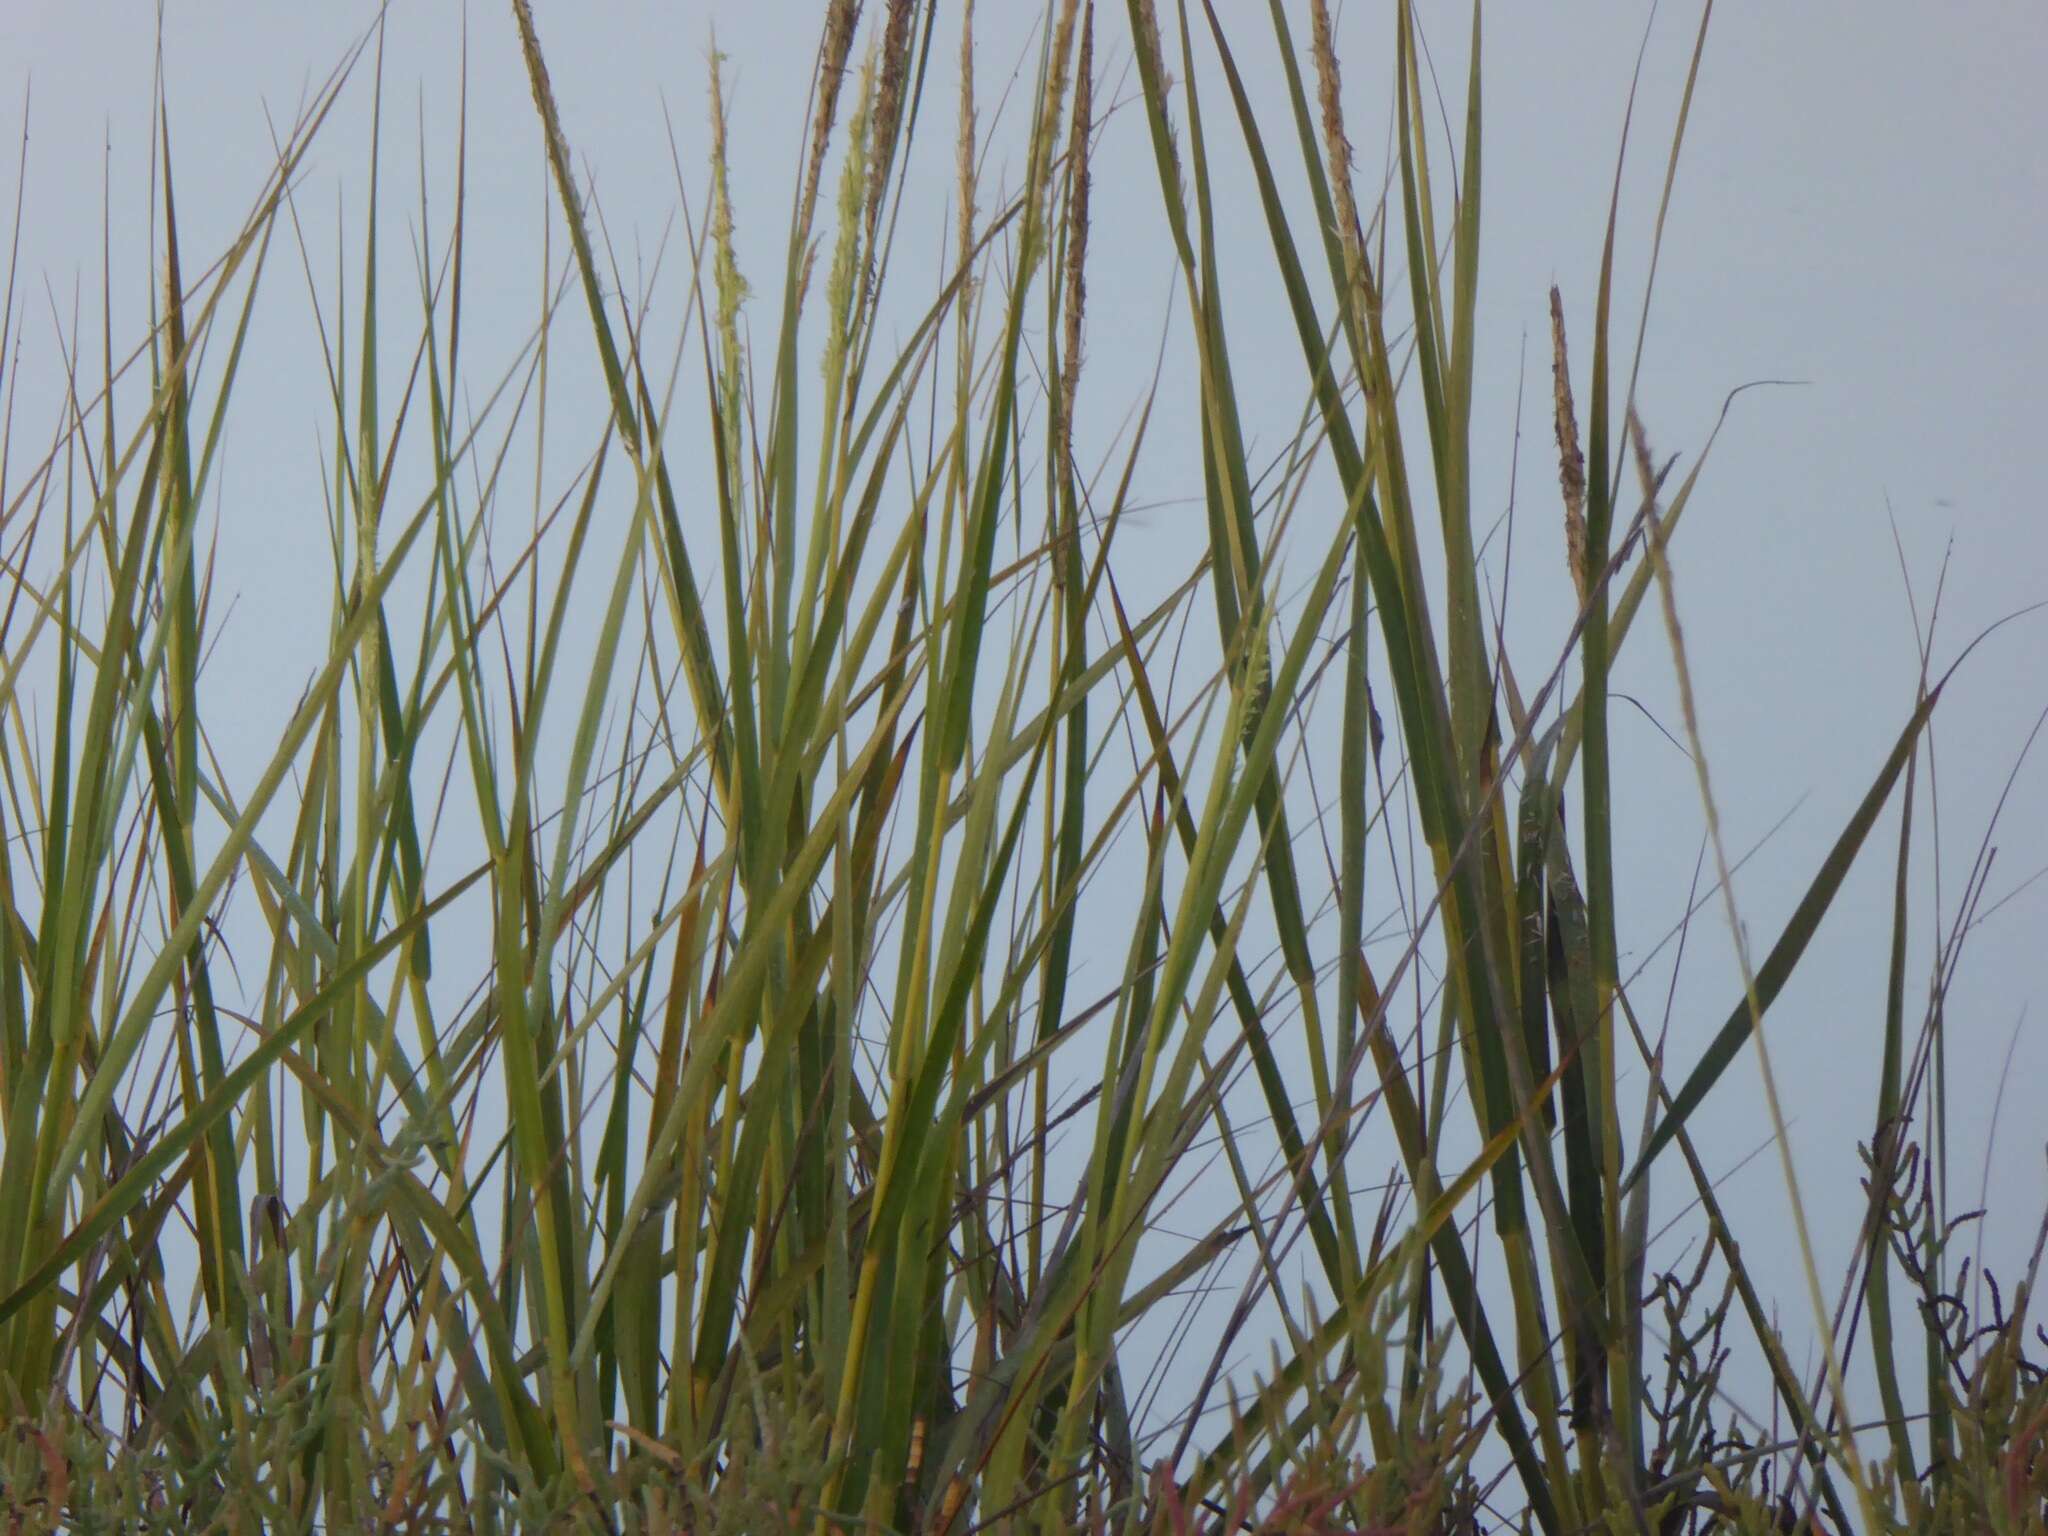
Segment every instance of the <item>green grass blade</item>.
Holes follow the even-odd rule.
[[[1710,1091],[1760,1023],[1811,940],[1912,752],[1942,690],[1938,684],[1917,706],[1880,771],[1835,842],[1756,975],[1754,997],[1739,1001],[1675,1096],[1628,1177],[1628,1186],[1638,1180]]]

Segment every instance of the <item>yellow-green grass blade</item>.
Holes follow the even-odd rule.
[[[1698,1157],[1690,1131],[1681,1124],[1672,1139],[1684,1159],[1710,1233],[1720,1249],[1754,1337],[1764,1355],[1776,1391],[1793,1423],[1808,1437],[1807,1461],[1836,1529],[1848,1529],[1851,1525],[1819,1448],[1822,1440],[1818,1419],[1790,1361],[1769,1305],[1757,1290],[1715,1190],[1713,1177]],[[1626,990],[1616,996],[1646,1059],[1651,1051],[1628,1003]],[[1656,1083],[1657,1094],[1669,1111],[1670,1095],[1660,1076]]]
[[[1258,594],[1262,567],[1251,509],[1250,477],[1225,329],[1206,146],[1193,72],[1187,80],[1190,153],[1199,219],[1202,282],[1197,323],[1206,341],[1201,350],[1204,428],[1213,431],[1205,458],[1211,517],[1211,573],[1216,583],[1221,638],[1226,656],[1247,652],[1250,628],[1265,624],[1265,604],[1250,600]],[[1318,1113],[1329,1122],[1338,1092],[1332,1074],[1304,905],[1278,775],[1274,772],[1261,783],[1258,813],[1265,840],[1263,863],[1283,956],[1301,1010]],[[1324,1150],[1343,1267],[1331,1280],[1339,1287],[1351,1284],[1360,1263],[1357,1238],[1352,1226],[1349,1181],[1338,1143],[1333,1138]],[[1226,583],[1233,571],[1243,584],[1249,607],[1240,628]],[[1254,707],[1292,712],[1296,699],[1265,690]],[[1180,7],[1183,52],[1192,54],[1184,2]]]
[[[1414,522],[1408,515],[1389,520],[1388,527],[1398,530],[1393,548],[1381,539],[1370,501],[1365,501],[1364,537],[1390,646],[1390,662],[1418,769],[1425,825],[1440,856],[1463,842],[1463,817],[1454,809],[1460,797],[1446,771],[1450,759],[1436,750],[1443,724],[1443,685],[1436,678],[1427,630],[1417,615],[1404,613],[1404,598],[1421,595],[1419,585],[1402,574],[1416,570],[1411,546],[1402,543]],[[1331,373],[1319,326],[1311,318],[1287,226],[1259,148],[1248,102],[1239,88],[1235,94],[1247,142],[1252,144],[1274,242],[1289,287],[1312,376],[1321,381]],[[1475,933],[1494,922],[1482,912],[1499,913],[1499,903],[1484,908],[1468,885],[1469,870],[1440,870],[1454,887],[1452,946],[1461,947],[1461,933]],[[1398,456],[1398,424],[1384,411],[1377,437],[1382,475],[1388,477],[1398,507],[1406,500]],[[1467,980],[1471,997],[1498,995],[1498,982],[1490,979],[1491,965],[1475,965]],[[1390,378],[1385,349],[1373,325],[1373,362],[1383,381]],[[1392,392],[1385,383],[1375,393],[1385,398]],[[1333,420],[1331,437],[1339,441],[1339,428]],[[1226,54],[1226,73],[1236,82]]]
[[[1240,959],[1231,953],[1226,985],[1239,1029],[1252,1055],[1254,1068],[1288,1166],[1303,1169],[1299,1186],[1311,1234],[1326,1274],[1334,1282],[1344,1273],[1334,1224],[1321,1186],[1309,1175],[1302,1134],[1292,1100]],[[1162,792],[1171,805],[1172,820],[1185,855],[1192,858],[1197,832],[1181,786],[1165,725],[1150,680],[1138,658],[1138,643],[1113,582],[1109,592],[1122,646],[1132,661],[1130,677],[1157,763]],[[1207,927],[1220,954],[1227,924],[1220,905],[1210,908]]]
[[[1469,540],[1456,505],[1442,509],[1454,613],[1467,609],[1467,624],[1452,623],[1453,668],[1447,684],[1436,665],[1433,637],[1422,618],[1416,527],[1397,416],[1392,364],[1377,311],[1365,316],[1375,380],[1367,392],[1376,416],[1375,457],[1399,551],[1400,574],[1415,599],[1410,616],[1410,662],[1425,669],[1402,697],[1404,720],[1423,748],[1415,754],[1419,795],[1445,901],[1443,912],[1446,948],[1454,957],[1447,1023],[1456,1018],[1470,1028],[1468,1070],[1486,1134],[1513,1120],[1533,1087],[1509,958],[1517,953],[1501,878],[1506,845],[1505,814],[1489,786],[1492,713],[1476,627],[1476,597],[1461,605],[1455,584],[1473,577]],[[1586,1311],[1596,1290],[1589,1265],[1567,1226],[1547,1139],[1530,1134],[1522,1144],[1559,1286],[1576,1312]],[[1438,302],[1428,276],[1434,271],[1426,175],[1419,156],[1403,168],[1412,285],[1416,291],[1418,347],[1428,353]],[[1504,1194],[1499,1217],[1513,1263],[1520,1253],[1519,1163],[1502,1160],[1497,1183]],[[1431,423],[1440,494],[1459,483],[1452,461],[1465,447],[1451,440],[1449,413],[1441,398]],[[1406,8],[1397,56],[1409,96],[1419,95]],[[1443,392],[1441,373],[1424,356],[1425,399]],[[1533,1313],[1526,1280],[1516,1286],[1524,1317]]]
[[[733,1192],[722,1207],[718,1231],[711,1238],[709,1279],[696,1347],[699,1380],[719,1379],[721,1391],[729,1390],[740,1358],[728,1349],[739,1264],[749,1226],[756,1228],[755,1272],[749,1288],[757,1292],[772,1269],[762,1232],[790,1228],[790,1255],[825,1237],[826,1171],[806,1155],[822,1141],[815,1119],[824,1080],[814,1037],[829,1021],[819,1019],[818,981],[833,952],[835,919],[831,908],[814,928],[799,907],[792,921],[794,956],[783,983],[785,994],[772,1005],[772,1021],[764,1019],[762,1069],[749,1089],[749,1108],[729,1166],[720,1170],[720,1181]],[[793,1131],[799,1137],[798,1152],[803,1159],[773,1208],[752,1196],[770,1136],[779,1147]],[[757,1297],[748,1303],[747,1316],[764,1315],[770,1327],[793,1330],[798,1313],[763,1312]],[[877,826],[872,815],[864,817],[856,858],[869,859]],[[791,1064],[798,1068],[795,1086],[785,1088],[783,1078]]]
[[[749,1103],[731,1164],[721,1172],[727,1187],[717,1231],[712,1234],[704,1282],[704,1309],[697,1325],[694,1369],[700,1379],[715,1379],[730,1367],[731,1331],[738,1311],[741,1261],[758,1240],[763,1165],[794,1054],[796,1037],[816,1001],[816,990],[831,955],[831,931],[821,926],[791,960],[784,981],[786,991],[774,1016],[762,1030],[760,1068],[749,1084]],[[742,943],[760,947],[768,941],[750,934]]]
[[[422,1273],[435,1269],[434,1256],[445,1254],[461,1277],[461,1286],[449,1295],[466,1297],[477,1311],[487,1364],[478,1358],[473,1339],[460,1328],[449,1330],[448,1342],[492,1441],[514,1458],[527,1457],[543,1479],[553,1476],[551,1433],[540,1410],[522,1383],[531,1370],[522,1366],[507,1313],[496,1304],[484,1255],[461,1207],[436,1196],[379,1139],[351,1102],[287,1040],[277,1057],[359,1146],[370,1149],[383,1165],[362,1198],[380,1201],[379,1214],[394,1223],[409,1217],[431,1240],[416,1243],[416,1260]],[[462,882],[429,904],[436,911],[486,873],[481,865]],[[400,928],[387,935],[384,956],[401,951],[411,932]]]
[[[1602,1176],[1600,1110],[1602,1085],[1610,1065],[1597,1023],[1598,994],[1587,905],[1570,868],[1569,851],[1560,835],[1547,844],[1542,896],[1549,912],[1544,970],[1556,1033],[1556,1054],[1569,1067],[1562,1090],[1561,1124],[1572,1229],[1594,1276],[1605,1276],[1608,1243],[1607,1192]],[[1569,1319],[1574,1415],[1585,1422],[1593,1412],[1601,1340],[1585,1318]]]
[[[347,674],[351,659],[350,648],[372,621],[376,604],[395,576],[433,509],[430,499],[401,531],[375,583],[338,631],[333,652],[280,737],[280,744],[245,802],[242,818],[227,830],[206,873],[194,883],[192,901],[135,988],[117,1027],[108,1039],[106,1053],[81,1096],[74,1125],[51,1164],[49,1181],[43,1186],[46,1206],[64,1189],[82,1161],[88,1139],[95,1133],[120,1077],[138,1049],[157,1003],[253,836],[256,823],[278,791],[301,745],[320,721]],[[106,646],[108,655],[119,655],[128,645],[124,637],[121,644]],[[102,668],[102,686],[108,682],[108,669]]]
[[[769,945],[745,942],[729,958],[717,997],[697,1026],[690,1053],[674,1089],[669,1112],[653,1142],[647,1167],[625,1211],[625,1230],[632,1231],[645,1216],[661,1184],[661,1169],[672,1164],[683,1129],[683,1113],[711,1088],[711,1078],[743,1022],[756,1009],[767,966]],[[882,739],[878,734],[858,753],[847,776],[820,809],[814,825],[793,853],[782,883],[753,916],[760,932],[771,934],[787,923],[834,845],[838,819],[846,814],[863,787],[867,770],[878,754]],[[624,1253],[615,1249],[607,1254],[590,1289],[589,1308],[574,1346],[577,1359],[587,1358],[599,1313],[615,1281]],[[877,731],[898,718],[908,701],[900,692],[884,702]]]
[[[945,927],[931,942],[931,962],[919,942],[918,964],[930,964],[935,1001],[919,1035],[905,1034],[892,1069],[886,1133],[875,1180],[876,1200],[854,1317],[857,1330],[879,1310],[883,1326],[860,1338],[876,1369],[849,1348],[833,1442],[855,1458],[859,1442],[874,1434],[885,1466],[894,1465],[908,1443],[912,1407],[938,1390],[929,1339],[910,1346],[909,1339],[924,1334],[925,1300],[937,1280],[925,1256],[942,1225],[960,1140],[957,1126],[931,1120],[943,1075],[969,1081],[975,1069],[964,1054],[963,1035],[970,998],[981,983],[981,967],[1043,757],[1053,737],[1049,725],[1028,765],[1000,847],[986,856],[1003,779],[987,772],[975,776]],[[1015,720],[1014,660],[991,726],[1004,733]],[[995,1013],[1002,1017],[1029,968],[1011,968]],[[851,1484],[835,1471],[834,1486],[850,1501],[857,1498],[864,1476],[853,1464]],[[936,810],[928,796],[919,811],[929,819]],[[858,1405],[859,1440],[849,1414]]]
[[[1884,1044],[1875,1121],[1870,1142],[1871,1173],[1870,1205],[1863,1236],[1866,1252],[1865,1298],[1869,1313],[1872,1358],[1893,1449],[1896,1473],[1903,1482],[1913,1482],[1915,1461],[1908,1419],[1899,1383],[1890,1294],[1891,1249],[1888,1205],[1896,1189],[1905,1149],[1904,1126],[1899,1123],[1903,1087],[1905,966],[1909,934],[1908,883],[1918,752],[1906,764],[1894,882],[1892,937],[1887,972]]]
[[[1474,781],[1487,701],[1476,564],[1466,493],[1469,477],[1469,454],[1458,399],[1469,400],[1472,351],[1468,324],[1459,339],[1465,371],[1462,387],[1453,374],[1434,239],[1434,195],[1426,161],[1414,16],[1405,0],[1396,17],[1396,138],[1405,217],[1402,221],[1415,323],[1416,358],[1435,477],[1444,544],[1450,661],[1448,698],[1455,734],[1457,771]],[[1466,207],[1457,209],[1458,282],[1476,277],[1479,146],[1468,122]],[[1477,111],[1479,53],[1475,10],[1470,111]],[[1460,299],[1469,305],[1470,293],[1461,289]]]
[[[1188,95],[1189,160],[1196,203],[1196,245],[1188,235],[1164,81],[1146,50],[1139,49],[1163,197],[1175,232],[1200,366],[1198,379],[1210,574],[1222,652],[1233,677],[1248,665],[1268,621],[1248,467],[1226,334],[1203,118],[1192,72],[1184,84]],[[1285,963],[1302,1012],[1319,1118],[1328,1117],[1334,1094],[1303,905],[1278,778],[1269,773],[1258,780],[1257,812],[1264,835],[1263,868]],[[1319,1227],[1333,1210],[1333,1241],[1323,1256],[1333,1286],[1345,1286],[1357,1268],[1357,1241],[1351,1229],[1347,1179],[1334,1142],[1324,1148],[1332,1202],[1319,1210]],[[1276,708],[1284,717],[1293,700],[1261,681],[1256,684],[1246,738],[1266,711]],[[1182,51],[1190,48],[1185,6],[1180,11]]]
[[[279,1062],[350,987],[355,986],[376,964],[400,948],[427,919],[447,907],[483,877],[487,867],[480,866],[436,896],[422,911],[382,936],[329,978],[323,988],[232,1068],[177,1124],[161,1134],[56,1247],[0,1300],[0,1323],[9,1319],[127,1215],[141,1195],[200,1140],[264,1072]]]
[[[1276,752],[1284,718],[1282,710],[1257,710],[1249,667],[1232,696],[1227,737],[1219,743],[1216,774],[1177,907],[1172,935],[1164,957],[1132,1091],[1134,1100],[1149,1115],[1146,1131],[1103,1220],[1092,1215],[1083,1232],[1084,1249],[1106,1268],[1108,1297],[1117,1296],[1134,1251],[1131,1240],[1145,1208],[1132,1200],[1150,1197],[1168,1162],[1169,1118],[1182,1102],[1203,1035],[1224,986],[1230,946],[1225,946],[1209,967],[1176,1058],[1163,1081],[1162,1113],[1152,1111],[1152,1087],[1173,1018],[1188,1002],[1196,949],[1202,941],[1202,918],[1217,905],[1229,862],[1237,850]],[[1272,670],[1270,686],[1275,697],[1292,698],[1333,597],[1349,541],[1349,524],[1341,525],[1302,607],[1281,665]],[[1069,1437],[1106,1350],[1108,1314],[1091,1299],[1084,1303],[1083,1346],[1070,1385],[1066,1410]],[[1227,769],[1242,748],[1244,772],[1234,779]],[[1264,634],[1256,634],[1251,662],[1257,661]]]
[[[722,789],[730,793],[733,770],[723,726],[727,700],[720,682],[694,573],[682,535],[665,457],[658,443],[646,443],[606,312],[582,206],[528,0],[511,0],[536,107],[592,323],[592,332],[610,395],[614,424],[637,465],[653,468],[663,520],[664,577],[680,631],[686,673],[701,729],[712,746],[712,760]]]
[[[1466,1344],[1539,1526],[1553,1536],[1564,1528],[1551,1485],[1516,1398],[1516,1384],[1507,1371],[1476,1287],[1471,1265],[1455,1229],[1440,1229],[1428,1245],[1452,1312]],[[1361,960],[1366,989],[1359,1002],[1368,1043],[1378,1072],[1384,1102],[1395,1129],[1412,1182],[1420,1198],[1431,1201],[1443,1185],[1435,1170],[1420,1111],[1399,1054],[1383,1025],[1384,1005]],[[1525,1123],[1519,1120],[1496,1135],[1522,1134]],[[1559,1066],[1546,1081],[1555,1082],[1563,1068]],[[1534,1095],[1524,1115],[1536,1108]]]
[[[1436,1245],[1446,1234],[1454,1245],[1458,1235],[1452,1218],[1524,1132],[1519,1121],[1494,1134],[1451,1183],[1431,1197],[1402,1241],[1365,1271],[1356,1289],[1340,1298],[1336,1309],[1307,1337],[1302,1348],[1269,1385],[1284,1392],[1262,1394],[1261,1403],[1202,1460],[1187,1487],[1193,1497],[1219,1486],[1233,1470],[1240,1468],[1261,1437],[1272,1434],[1271,1404],[1302,1388],[1316,1369],[1316,1363],[1356,1333],[1391,1281],[1412,1267],[1417,1252]],[[1524,1117],[1540,1114],[1560,1076],[1555,1072],[1545,1079]],[[1266,1491],[1255,1479],[1258,1493]]]
[[[43,913],[35,932],[37,950],[33,1013],[30,1020],[30,1071],[23,1073],[10,1108],[5,1163],[0,1166],[0,1253],[9,1254],[9,1281],[18,1281],[30,1255],[29,1231],[55,1219],[51,1202],[36,1199],[61,1144],[68,1109],[75,1116],[69,1073],[74,1052],[82,1054],[86,1029],[80,1016],[87,991],[89,915],[112,837],[111,821],[129,758],[122,753],[133,741],[119,733],[118,674],[138,619],[132,599],[144,576],[150,508],[164,435],[156,431],[119,565],[77,761],[78,782],[69,819],[47,831]],[[64,1096],[51,1095],[48,1086],[53,1069],[63,1073]],[[60,794],[68,791],[61,762],[57,778]]]
[[[183,428],[183,382],[196,342],[225,293],[230,276],[255,239],[254,228],[246,228],[222,264],[219,284],[200,314],[192,336],[185,333],[182,305],[173,304],[172,321],[178,329],[167,365],[171,383],[156,391],[156,404],[119,463],[121,468],[132,462],[141,440],[151,446],[125,548],[115,561],[123,576],[116,590],[105,644],[96,658],[96,683],[86,722],[77,815],[93,835],[72,847],[67,827],[55,830],[49,876],[63,893],[56,922],[42,925],[38,1016],[56,1054],[68,1054],[68,1042],[75,1039],[76,976],[84,958],[78,946],[85,941],[83,915],[112,830],[107,820],[120,802],[119,788],[138,740],[139,726],[132,721],[117,741],[119,657],[135,643],[143,616],[134,612],[131,596],[162,554],[189,575],[191,542],[189,526],[156,524],[153,537],[143,537],[152,524],[145,511],[161,496],[166,519],[176,523],[182,515],[171,484],[162,474],[167,450],[180,441]],[[24,1100],[10,1116],[9,1187],[19,1193],[0,1199],[0,1230],[18,1230],[27,1213],[28,1191],[42,1186],[41,1178],[30,1178],[23,1159],[31,1156],[47,1171],[56,1155],[66,1116],[30,1113]],[[169,646],[174,656],[190,656],[192,641],[176,647],[174,627],[159,631],[139,675],[152,676]],[[217,1064],[217,1029],[211,1028],[211,1012],[202,1006],[198,1027],[216,1049],[201,1051]],[[108,508],[121,470],[109,458],[107,489],[97,500]],[[20,653],[25,658],[48,608],[41,608]],[[222,1165],[215,1161],[216,1181],[209,1186],[208,1204],[219,1206],[218,1176]],[[69,669],[76,650],[66,639],[61,665]],[[39,1148],[32,1153],[25,1139],[40,1126]],[[224,1303],[221,1289],[215,1284],[208,1289],[216,1307]],[[183,826],[188,818],[181,815],[166,820],[166,827]],[[75,688],[67,681],[61,688],[67,707]],[[86,549],[82,538],[73,545],[73,560]],[[219,1265],[208,1265],[208,1273],[217,1281]],[[229,1200],[228,1209],[239,1209],[239,1200]]]

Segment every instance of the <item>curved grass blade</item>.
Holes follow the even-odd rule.
[[[1939,683],[1918,704],[1886,762],[1835,843],[1756,976],[1754,1001],[1745,996],[1735,1007],[1672,1102],[1623,1186],[1632,1187],[1708,1094],[1762,1020],[1812,938],[1898,778],[1912,756],[1914,746],[1941,693]]]

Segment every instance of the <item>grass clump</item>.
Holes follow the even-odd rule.
[[[1384,196],[1363,201],[1329,9],[1313,0],[1305,45],[1272,7],[1286,94],[1255,103],[1218,12],[1056,0],[1042,19],[1010,185],[985,180],[971,19],[964,25],[946,138],[937,6],[827,4],[779,271],[744,275],[722,69],[711,61],[709,205],[688,221],[683,333],[665,353],[628,297],[546,67],[544,13],[510,4],[566,247],[528,336],[484,361],[467,330],[466,138],[447,198],[422,196],[413,295],[381,291],[376,137],[358,287],[319,313],[331,570],[305,579],[323,653],[259,761],[218,757],[203,662],[220,617],[204,505],[243,394],[242,347],[282,250],[308,257],[297,197],[310,147],[372,61],[367,38],[287,136],[246,225],[202,272],[180,248],[167,112],[158,148],[163,284],[133,355],[73,345],[58,440],[41,458],[6,440],[0,820],[0,1504],[12,1530],[1224,1531],[2041,1531],[2048,1394],[2026,1325],[2033,1272],[1978,1308],[1938,1176],[1945,950],[1917,1029],[1903,989],[1915,777],[1945,677],[1920,677],[1886,762],[1697,1063],[1673,1084],[1619,964],[1609,677],[1654,587],[1711,830],[1715,804],[1690,699],[1671,550],[1707,455],[1679,478],[1654,455],[1612,332],[1613,212],[1581,384],[1552,293],[1555,436],[1573,620],[1555,655],[1512,661],[1488,604],[1473,468],[1483,57],[1476,6],[1460,143],[1432,134],[1434,86],[1409,4],[1385,12],[1393,119]],[[1897,917],[1860,1243],[1832,1315],[1807,1254],[1822,1369],[1796,1369],[1690,1135],[1690,1120],[1760,1027],[1879,821],[1897,809]],[[1194,373],[1153,391],[1099,472],[1083,466],[1092,178],[1111,28],[1124,38]],[[1253,224],[1299,343],[1303,426],[1267,463],[1248,444],[1209,158],[1229,134],[1254,168]],[[1134,532],[1145,434],[1170,411],[1201,444],[1199,534],[1165,580]],[[1136,1345],[1189,1287],[1233,1263],[1229,1320],[1164,1407]],[[1421,890],[1392,964],[1368,959],[1375,845],[1404,819],[1419,834]],[[955,184],[942,258],[919,266],[897,226],[930,137]],[[1651,1269],[1652,1165],[1660,1211],[1698,1202],[1701,1245],[1682,1274]],[[597,425],[563,468],[549,406],[594,352]],[[1774,1437],[1727,1406],[1738,1338],[1774,1399]],[[1400,1175],[1374,1209],[1366,1127],[1389,1129]],[[1266,1370],[1225,1369],[1255,1318],[1275,1321]],[[510,463],[535,457],[532,526],[514,537]],[[1213,1144],[1229,1195],[1174,1203]],[[1872,1368],[1880,1411],[1852,1411],[1847,1370]],[[1303,787],[1335,731],[1333,796]]]

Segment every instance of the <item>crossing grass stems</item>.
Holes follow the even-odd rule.
[[[201,664],[222,627],[206,516],[259,294],[296,245],[309,149],[363,95],[381,125],[381,25],[326,80],[237,236],[201,270],[180,246],[171,113],[157,119],[161,287],[132,354],[70,346],[65,424],[44,456],[5,436],[0,912],[0,1483],[12,1530],[1279,1531],[2042,1531],[2048,1391],[2026,1331],[2033,1265],[1975,1312],[1946,1181],[1943,1000],[1965,925],[1941,948],[1922,1017],[1908,1018],[1909,858],[1924,737],[1946,677],[1916,679],[1893,748],[1781,934],[1731,982],[1726,1023],[1677,1083],[1618,963],[1615,804],[1608,679],[1625,643],[1667,643],[1685,681],[1678,536],[1714,440],[1676,482],[1652,452],[1613,315],[1621,172],[1593,271],[1590,372],[1574,375],[1559,294],[1550,303],[1563,563],[1576,618],[1554,655],[1511,659],[1487,605],[1473,463],[1483,112],[1479,6],[1455,144],[1409,3],[1375,9],[1348,64],[1393,104],[1381,193],[1356,161],[1329,7],[1230,7],[1054,0],[1039,29],[1024,110],[983,126],[972,6],[826,4],[781,266],[756,294],[741,270],[725,73],[712,56],[707,204],[680,163],[689,305],[666,355],[623,293],[529,0],[510,0],[556,202],[539,313],[508,360],[464,332],[466,131],[451,182],[421,186],[416,293],[379,291],[381,129],[371,137],[359,286],[320,310],[332,542],[325,652],[267,759],[217,761]],[[1758,1292],[1689,1121],[1748,1050],[1766,1066],[1771,1005],[1879,824],[1896,826],[1895,918],[1858,1246],[1831,1313],[1808,1247],[1814,1373]],[[1114,442],[1084,430],[1092,154],[1113,129],[1150,143],[1149,228],[1172,263],[1192,371],[1152,388]],[[1200,548],[1174,582],[1120,583],[1154,424],[1172,416],[1200,442]],[[563,349],[595,350],[603,419],[520,543],[504,544],[511,453],[537,439]],[[1231,350],[1245,283],[1277,284],[1300,352],[1298,433],[1255,463]],[[1230,1262],[1229,1322],[1185,1404],[1157,1397],[1133,1341]],[[1250,163],[1261,263],[1223,283],[1211,162],[1219,135]],[[1368,915],[1400,910],[1367,855],[1406,824],[1422,839],[1406,933],[1367,958]],[[936,264],[903,222],[905,185],[950,163],[952,222]],[[1773,1436],[1728,1407],[1723,1366],[1738,1347],[1766,1362]],[[1649,1266],[1650,1221],[1694,1204],[1701,1242],[1677,1273]],[[1211,1147],[1232,1194],[1206,1231],[1172,1201]],[[1651,235],[1653,273],[1710,18],[1702,14]],[[1255,101],[1238,60],[1261,24],[1279,49],[1281,89]],[[1303,743],[1338,738],[1335,797],[1303,793]],[[1401,1177],[1375,1210],[1364,1136],[1390,1129]],[[1109,111],[1103,60],[1123,50],[1137,76],[1122,114]],[[1682,714],[1709,826],[1715,802],[1687,682]],[[1278,1319],[1263,1367],[1236,1358],[1254,1314]],[[10,265],[0,367],[26,312]],[[1851,1402],[1844,1372],[1861,1353],[1879,1401]]]

